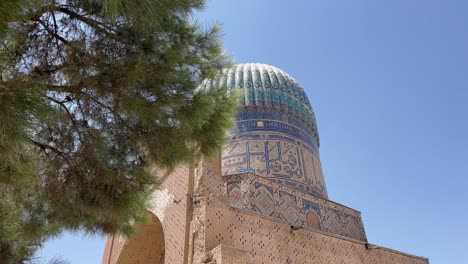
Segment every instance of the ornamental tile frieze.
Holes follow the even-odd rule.
[[[315,228],[325,232],[346,237],[357,240],[366,242],[367,240],[361,217],[359,212],[350,208],[287,186],[278,183],[272,179],[268,179],[258,175],[250,173],[239,174],[223,176],[230,206],[238,209],[245,210],[281,220],[295,226]]]
[[[327,193],[319,159],[316,153],[305,145],[293,138],[281,135],[262,135],[238,135],[233,137],[230,142],[224,146],[222,156],[222,169],[223,175],[251,172],[262,176],[275,179],[279,183],[308,192],[327,199]]]

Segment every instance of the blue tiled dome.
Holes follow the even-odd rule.
[[[273,66],[255,63],[247,63],[245,64],[239,64],[230,69],[224,70],[222,75],[214,80],[206,81],[202,84],[202,88],[206,89],[220,87],[226,87],[230,89],[238,89],[243,91],[244,95],[240,103],[240,109],[237,120],[260,119],[279,120],[295,126],[307,133],[314,140],[313,144],[317,149],[319,145],[319,136],[317,128],[315,116],[311,105],[303,89],[293,78],[283,71]]]

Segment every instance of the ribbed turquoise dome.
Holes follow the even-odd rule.
[[[261,119],[278,120],[295,126],[307,133],[313,140],[314,149],[319,147],[319,136],[317,128],[315,116],[311,105],[302,87],[289,75],[276,67],[265,64],[250,63],[236,65],[232,68],[224,70],[222,75],[214,80],[206,81],[202,84],[202,88],[206,89],[220,87],[226,87],[230,89],[238,89],[243,91],[244,95],[240,103],[240,110],[237,120]]]

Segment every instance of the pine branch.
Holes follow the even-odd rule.
[[[32,139],[29,139],[31,143],[32,143],[38,147],[48,156],[49,156],[49,153],[45,150],[49,150],[56,154],[56,155],[62,157],[66,162],[67,160],[67,164],[72,164],[70,157],[65,153],[54,147],[44,143],[42,143]]]
[[[51,35],[55,37],[55,39],[57,39],[63,43],[69,46],[70,42],[68,41],[57,33],[50,29],[46,23],[39,18],[35,20],[31,20],[37,22],[42,25],[45,30]]]
[[[112,233],[121,232],[130,233],[133,224],[141,220],[152,189],[157,185],[146,167],[171,168],[217,151],[222,144],[235,104],[230,103],[223,90],[215,93],[198,94],[196,89],[201,79],[213,75],[229,64],[220,46],[216,29],[206,32],[191,23],[188,17],[191,11],[202,6],[202,0],[161,0],[155,8],[153,0],[129,0],[107,1],[85,1],[79,0],[55,1],[0,0],[0,6],[7,1],[16,7],[10,10],[0,8],[0,33],[3,41],[0,47],[0,65],[2,73],[0,81],[0,158],[0,188],[9,192],[0,192],[0,210],[17,209],[17,214],[8,214],[8,221],[25,230],[7,233],[3,228],[4,220],[0,215],[0,244],[5,243],[11,246],[14,241],[20,241],[21,247],[11,247],[11,255],[1,259],[7,263],[14,263],[33,252],[38,244],[50,234],[51,223],[55,229],[83,229],[89,232]],[[33,217],[37,228],[33,233],[39,242],[26,234],[25,216]],[[18,184],[26,178],[28,184]]]

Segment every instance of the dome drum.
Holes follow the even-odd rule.
[[[239,101],[239,111],[236,117],[236,125],[230,132],[228,141],[223,150],[222,157],[222,169],[223,175],[227,175],[243,173],[252,173],[279,182],[284,185],[301,190],[322,198],[328,198],[319,157],[319,136],[314,113],[304,90],[294,79],[284,72],[270,65],[250,64],[240,64],[230,69],[226,69],[217,79],[204,81],[200,89],[224,88],[241,91],[242,95]]]

